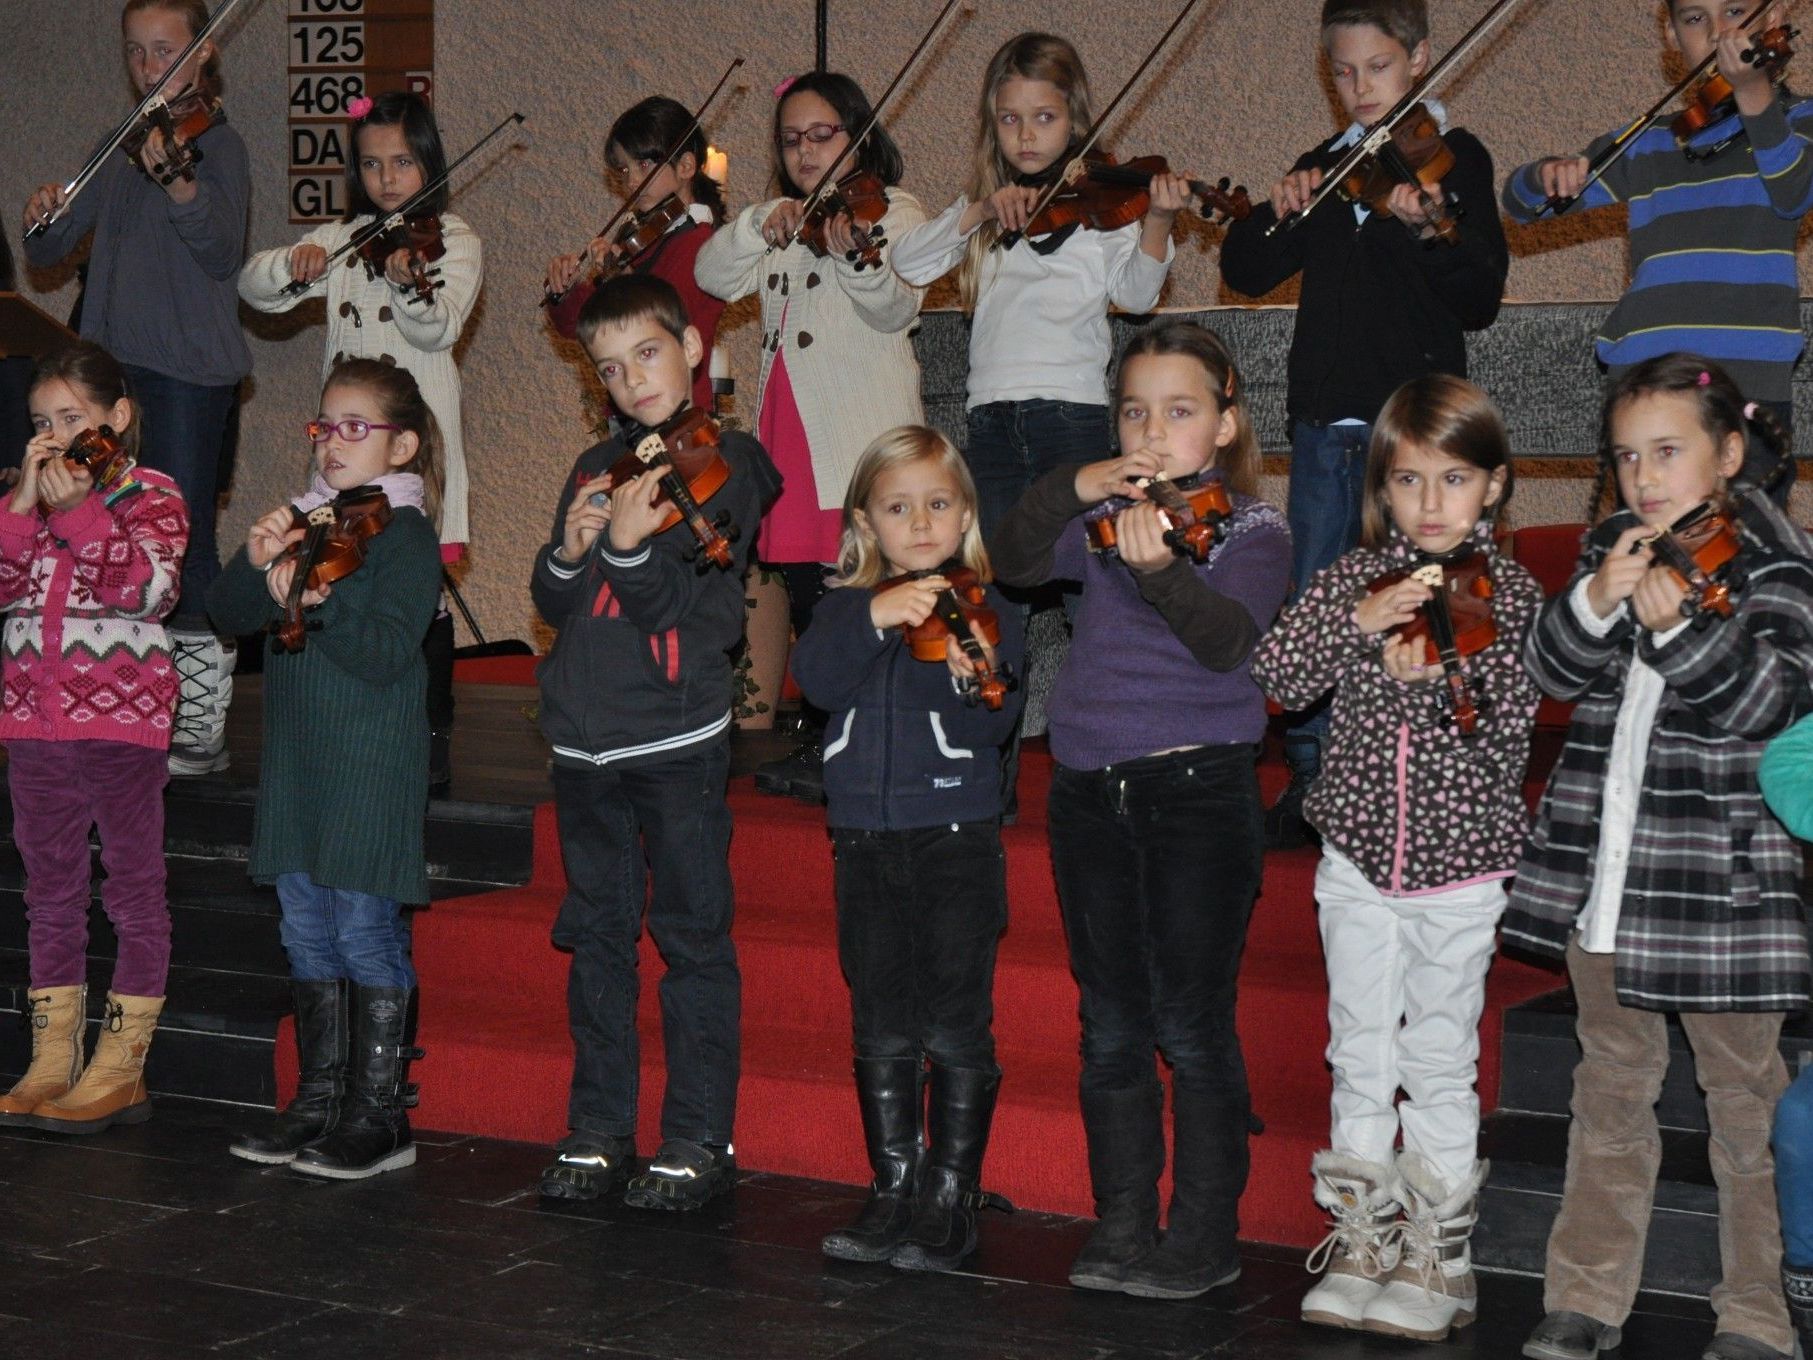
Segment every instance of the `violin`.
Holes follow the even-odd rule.
[[[689,219],[689,208],[675,195],[670,193],[643,213],[632,213],[612,239],[613,250],[597,263],[592,282],[597,286],[632,269],[636,261],[655,248],[676,225]],[[553,306],[566,296],[570,289],[557,293],[549,291],[544,294],[543,306]]]
[[[1695,149],[1690,146],[1691,139],[1736,113],[1735,91],[1724,74],[1714,68],[1690,97],[1688,105],[1672,122],[1671,130],[1682,150],[1692,159],[1707,159],[1723,148],[1724,143],[1712,148]],[[1746,62],[1763,70],[1773,82],[1779,84],[1793,55],[1791,41],[1797,31],[1783,25],[1764,30],[1755,36],[1743,56]]]
[[[855,248],[845,255],[857,271],[881,266],[881,250],[887,243],[880,224],[889,207],[885,186],[877,175],[864,171],[858,171],[844,177],[807,207],[794,239],[807,245],[816,257],[823,258],[829,254],[827,231],[830,222],[841,214],[849,215]]]
[[[389,220],[377,231],[361,239],[355,251],[364,263],[368,278],[375,279],[383,275],[390,256],[400,250],[408,250],[411,281],[416,300],[431,304],[436,289],[441,286],[427,266],[445,257],[446,250],[439,216],[396,217]]]
[[[1043,236],[1074,224],[1093,230],[1111,231],[1142,219],[1150,207],[1150,180],[1171,170],[1165,157],[1153,155],[1118,163],[1104,153],[1092,151],[1068,161],[1059,177],[1065,182],[1051,194],[1022,231],[1004,234],[997,245],[1009,249],[1023,236]],[[1230,188],[1230,180],[1223,176],[1215,185],[1199,179],[1188,180],[1191,191],[1204,205],[1206,218],[1217,225],[1245,219],[1251,212],[1251,201],[1244,186]]]
[[[709,519],[701,507],[728,482],[731,470],[720,450],[720,425],[699,408],[686,408],[642,437],[607,470],[616,488],[656,467],[663,467],[656,503],[665,500],[671,507],[655,532],[660,534],[684,522],[698,543],[688,560],[696,560],[701,574],[713,565],[728,569],[734,564],[731,545],[741,534],[726,510]],[[598,492],[594,500],[608,495]]]
[[[120,144],[122,150],[150,177],[161,186],[167,187],[178,179],[194,181],[196,165],[204,158],[196,140],[225,117],[222,102],[195,89],[168,103],[160,100],[153,103]],[[150,133],[155,128],[163,134],[165,162],[154,172],[145,166],[142,155]]]
[[[1009,667],[991,667],[985,647],[976,638],[971,625],[977,626],[989,648],[998,645],[1001,636],[997,613],[987,605],[985,588],[977,572],[954,561],[937,569],[915,571],[883,581],[875,587],[876,594],[911,580],[942,574],[950,583],[950,587],[937,593],[932,613],[920,624],[899,624],[913,658],[932,663],[948,661],[948,641],[954,638],[975,670],[963,688],[965,701],[999,712],[1007,694],[1018,685]]]
[[[1740,555],[1742,545],[1734,518],[1708,501],[1685,513],[1664,530],[1634,546],[1650,546],[1656,562],[1669,568],[1689,593],[1681,606],[1681,614],[1690,620],[1709,612],[1728,618],[1733,612],[1731,593],[1736,583],[1724,569]]]
[[[1492,612],[1493,585],[1485,552],[1473,550],[1452,559],[1430,559],[1409,569],[1385,573],[1370,584],[1373,593],[1408,579],[1430,587],[1432,597],[1418,606],[1417,617],[1393,630],[1395,635],[1413,643],[1421,640],[1424,664],[1441,664],[1455,728],[1463,739],[1477,736],[1479,719],[1488,706],[1464,671],[1461,660],[1491,647],[1498,635]]]
[[[1426,222],[1416,231],[1420,240],[1457,244],[1460,235],[1440,184],[1456,165],[1454,153],[1443,138],[1437,120],[1424,103],[1418,102],[1391,130],[1391,134],[1374,155],[1363,160],[1338,183],[1341,196],[1381,216],[1390,217],[1389,197],[1401,183],[1415,187],[1426,214]]]
[[[1206,561],[1223,524],[1233,515],[1233,505],[1221,480],[1209,479],[1187,490],[1165,477],[1155,477],[1138,483],[1158,509],[1166,527],[1162,538],[1177,556],[1187,556],[1199,564]],[[1086,526],[1088,548],[1096,554],[1118,556],[1118,537],[1116,527],[1117,514],[1089,521]]]
[[[96,487],[104,489],[112,485],[132,464],[133,458],[111,426],[103,425],[95,429],[86,429],[76,435],[61,455],[69,468],[88,471]]]
[[[298,653],[304,649],[307,633],[321,626],[305,619],[302,598],[305,591],[318,591],[354,573],[364,562],[367,541],[383,531],[391,523],[392,511],[386,494],[378,487],[360,487],[346,492],[305,514],[292,506],[293,526],[303,530],[303,537],[275,560],[298,562],[285,600],[283,617],[270,626],[277,652]]]

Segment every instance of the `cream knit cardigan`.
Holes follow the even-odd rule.
[[[355,252],[336,262],[299,297],[282,294],[291,279],[288,262],[293,245],[315,244],[332,253],[372,219],[368,216],[314,228],[292,245],[259,252],[245,263],[238,278],[239,297],[260,312],[284,312],[307,298],[326,296],[328,328],[323,363],[323,379],[339,359],[357,357],[393,362],[414,376],[440,430],[443,489],[439,531],[441,543],[469,543],[468,484],[461,416],[461,381],[452,351],[477,298],[484,274],[480,239],[460,217],[446,213],[441,217],[445,255],[429,267],[437,286],[432,303],[424,304],[383,277],[370,278]]]
[[[756,405],[759,410],[775,355],[782,351],[808,441],[820,509],[840,509],[859,455],[876,436],[898,425],[923,423],[919,369],[909,336],[923,302],[923,290],[904,283],[890,267],[885,247],[880,266],[859,271],[840,257],[817,258],[801,243],[769,255],[760,230],[780,199],[750,206],[712,236],[698,254],[694,275],[703,291],[730,302],[759,291],[762,304],[762,364]],[[890,243],[927,218],[923,208],[909,193],[890,187],[888,209],[880,225]]]

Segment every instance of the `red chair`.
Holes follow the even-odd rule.
[[[1511,557],[1535,576],[1546,596],[1555,596],[1565,588],[1573,573],[1588,525],[1571,523],[1517,528],[1511,536]],[[1571,719],[1572,705],[1544,697],[1535,716],[1537,727],[1565,730]]]

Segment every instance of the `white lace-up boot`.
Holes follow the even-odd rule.
[[[231,701],[237,648],[231,641],[223,643],[212,631],[170,630],[173,663],[179,678],[179,696],[172,728],[169,767],[172,776],[204,775],[226,769],[231,759],[225,747],[225,719]]]
[[[1390,1167],[1334,1150],[1318,1151],[1312,1162],[1315,1201],[1332,1214],[1331,1230],[1310,1254],[1306,1266],[1312,1273],[1323,1272],[1323,1278],[1303,1298],[1300,1315],[1304,1322],[1347,1329],[1360,1329],[1366,1307],[1383,1288],[1383,1278],[1397,1262],[1395,1226],[1399,1210],[1396,1172]]]
[[[1365,1308],[1362,1325],[1366,1331],[1433,1342],[1445,1339],[1452,1329],[1471,1325],[1477,1313],[1477,1288],[1470,1255],[1470,1235],[1477,1218],[1477,1197],[1489,1171],[1489,1163],[1480,1161],[1460,1184],[1449,1187],[1435,1168],[1417,1153],[1400,1152],[1397,1163],[1405,1215],[1397,1231],[1401,1248],[1398,1261],[1377,1296]]]

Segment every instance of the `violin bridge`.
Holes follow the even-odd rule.
[[[1445,588],[1445,575],[1442,565],[1438,562],[1428,562],[1414,569],[1410,574],[1410,579],[1439,592]]]
[[[310,526],[319,526],[332,525],[336,519],[335,510],[330,502],[317,507],[308,513],[306,522]]]

